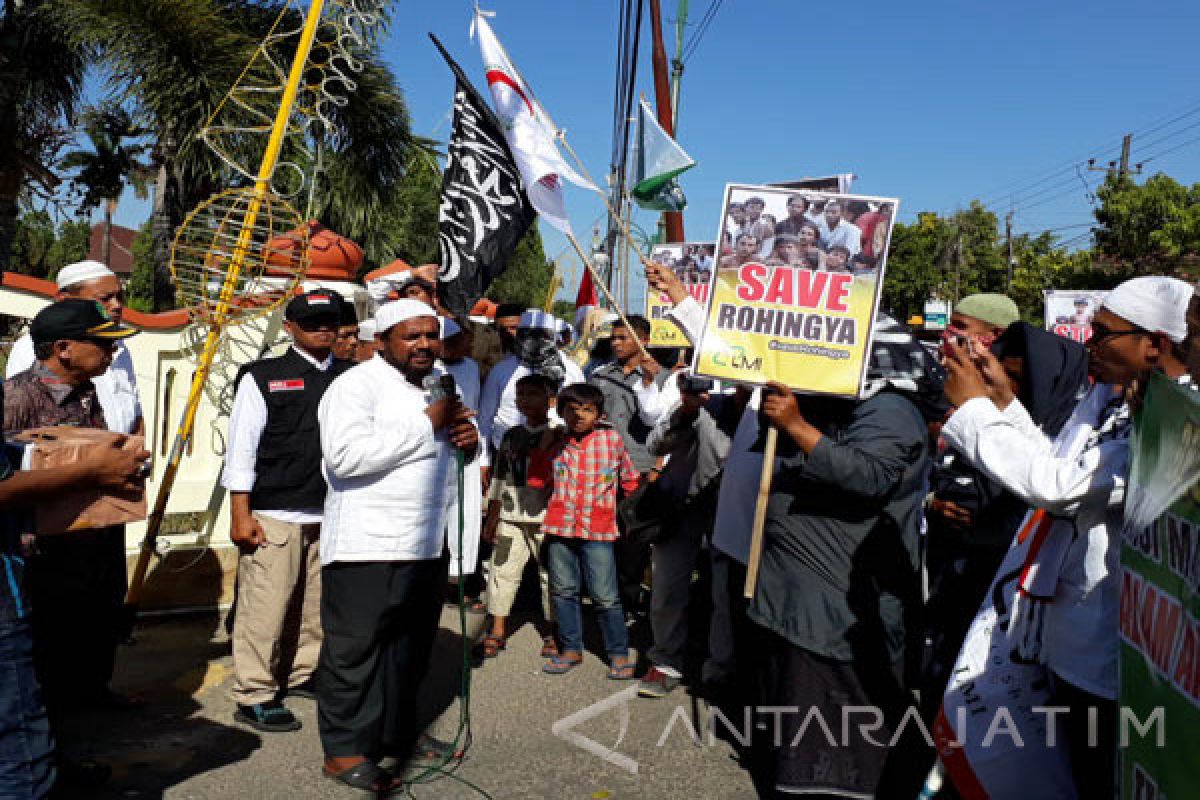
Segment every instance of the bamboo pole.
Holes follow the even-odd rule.
[[[191,440],[201,397],[211,369],[243,266],[251,251],[254,229],[262,204],[270,189],[270,182],[283,146],[293,106],[296,100],[323,10],[324,0],[311,0],[304,24],[256,180],[253,197],[248,205],[239,235],[206,336],[203,348],[152,511],[147,520],[147,529],[130,582],[125,602],[126,606],[136,610],[166,512],[166,508],[185,448]]]
[[[580,158],[566,139],[564,134],[559,131],[558,136],[559,140],[577,166],[582,176],[592,184],[596,192],[601,198],[611,217],[618,221],[618,228],[630,245],[630,249],[637,253],[639,259],[644,268],[648,268],[651,262],[641,251],[633,237],[629,227],[625,220],[613,207],[611,202],[606,193],[597,186]]]
[[[753,520],[751,544],[747,565],[747,571],[744,589],[745,598],[752,599],[755,593],[763,547],[764,526],[773,475],[778,436],[778,429],[772,424],[767,431],[764,449],[764,456]]]

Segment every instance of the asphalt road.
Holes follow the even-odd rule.
[[[606,680],[604,664],[590,652],[584,665],[562,677],[541,674],[540,639],[528,623],[510,639],[507,651],[471,670],[470,711],[472,737],[467,756],[452,778],[432,775],[410,789],[412,798],[556,798],[608,800],[675,798],[756,798],[752,781],[725,740],[708,736],[710,715],[706,705],[681,689],[668,698],[653,700],[631,697],[633,684]],[[296,698],[287,701],[305,727],[291,734],[261,734],[235,722],[229,691],[231,664],[226,630],[213,617],[147,623],[140,628],[136,645],[122,648],[115,686],[147,700],[139,711],[95,713],[72,720],[67,729],[67,747],[71,753],[110,763],[114,780],[97,798],[168,798],[178,800],[365,797],[322,776],[314,701]],[[453,739],[459,724],[462,644],[456,608],[446,607],[431,671],[421,692],[423,712],[435,737]],[[468,637],[476,638],[484,618],[468,616]],[[576,713],[575,722],[560,723],[559,736],[551,727]],[[569,740],[572,733],[588,738],[594,745]],[[592,704],[606,702],[602,708],[586,711]]]

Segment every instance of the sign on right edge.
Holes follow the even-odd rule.
[[[896,199],[788,189],[769,186],[728,185],[717,243],[717,267],[713,272],[705,330],[695,360],[697,374],[757,386],[775,380],[801,392],[858,397],[867,366],[873,322],[882,286],[888,243],[898,203]]]

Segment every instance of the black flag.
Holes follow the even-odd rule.
[[[523,188],[519,172],[505,138],[502,125],[456,63],[433,34],[429,35],[456,77],[452,128],[439,211],[439,294],[446,307],[455,314],[465,314],[505,268],[509,257],[536,216]]]

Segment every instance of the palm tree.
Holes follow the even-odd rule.
[[[197,137],[228,93],[283,7],[277,0],[57,0],[68,7],[72,27],[85,33],[97,48],[113,94],[133,107],[138,120],[152,130],[157,142],[153,157],[158,168],[154,223],[156,278],[155,308],[169,307],[174,294],[167,269],[170,241],[188,211],[222,187],[242,181]],[[314,197],[314,215],[343,234],[357,239],[370,234],[373,212],[389,202],[404,174],[410,151],[421,146],[410,132],[407,108],[392,73],[382,63],[377,51],[359,54],[366,66],[355,78],[358,86],[345,105],[330,109],[336,131],[322,143],[326,174]],[[269,82],[261,58],[247,78]],[[249,154],[262,143],[249,136],[241,143]],[[291,152],[292,157],[307,167],[305,152]]]
[[[87,45],[72,36],[56,13],[53,0],[3,0],[0,22],[0,201],[0,269],[7,269],[22,196],[34,181],[47,191],[54,189],[57,179],[50,167],[54,155],[65,141],[80,95],[89,49]]]
[[[152,147],[143,140],[148,131],[136,125],[130,113],[122,107],[110,104],[86,109],[82,116],[83,130],[90,141],[91,149],[70,151],[60,162],[61,168],[76,171],[73,182],[82,194],[80,210],[86,212],[104,204],[103,262],[111,266],[111,237],[112,219],[126,184],[133,186],[139,198],[144,199],[151,167],[139,159]]]

